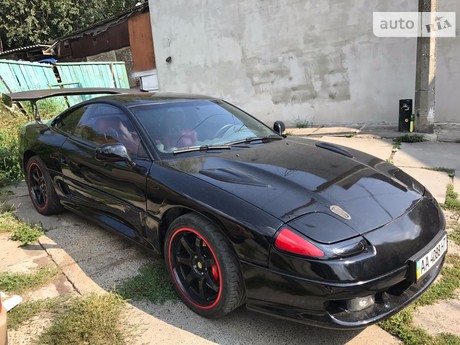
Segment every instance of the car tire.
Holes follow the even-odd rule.
[[[26,180],[28,187],[30,197],[34,206],[38,212],[44,215],[50,215],[58,213],[62,208],[59,198],[53,186],[50,175],[43,161],[37,156],[33,156],[28,160],[26,168]]]
[[[165,237],[164,249],[166,266],[178,295],[189,308],[200,315],[209,318],[218,318],[227,314],[241,305],[245,300],[245,289],[238,259],[227,239],[216,225],[210,221],[196,214],[187,214],[177,218],[170,226]]]

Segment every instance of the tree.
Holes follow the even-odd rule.
[[[0,40],[2,41],[4,50],[41,43],[50,43],[55,39],[92,24],[112,16],[124,10],[134,6],[139,2],[143,2],[146,0],[88,0],[84,1],[78,0],[0,0],[0,13],[2,13],[0,21]]]

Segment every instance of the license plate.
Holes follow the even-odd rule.
[[[444,254],[447,250],[448,245],[447,244],[447,235],[446,235],[438,242],[437,242],[431,250],[416,261],[415,265],[416,271],[416,282],[427,273],[428,273],[431,268],[442,258]]]

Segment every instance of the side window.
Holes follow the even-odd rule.
[[[122,110],[114,106],[107,104],[92,104],[84,114],[75,130],[74,135],[81,138],[92,142],[98,145],[112,143],[120,143],[124,145],[129,153],[135,155],[137,154],[140,146],[140,139],[131,122]]]
[[[68,134],[73,134],[77,126],[83,115],[86,111],[88,108],[88,106],[84,106],[74,110],[68,113],[61,115],[56,121],[53,126],[58,129]]]

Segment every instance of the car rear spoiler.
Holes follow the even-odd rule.
[[[34,113],[35,120],[40,121],[40,117],[36,103],[36,101],[52,97],[65,96],[92,95],[90,94],[116,94],[137,93],[141,90],[120,88],[69,88],[67,89],[45,89],[25,91],[10,93],[3,93],[2,95],[3,103],[8,106],[12,106],[13,102],[27,101],[31,102]]]

